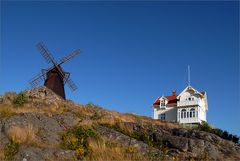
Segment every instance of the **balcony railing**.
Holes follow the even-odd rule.
[[[177,106],[189,106],[196,105],[200,105],[201,102],[198,100],[187,100],[185,101],[179,101],[177,102]]]
[[[195,118],[179,118],[178,121],[180,123],[199,123],[200,121],[201,120],[197,117],[193,117]]]

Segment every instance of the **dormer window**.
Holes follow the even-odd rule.
[[[160,106],[165,106],[165,100],[163,99],[162,98]]]

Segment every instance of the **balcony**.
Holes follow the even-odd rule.
[[[199,118],[197,117],[193,117],[195,118],[179,118],[178,121],[180,123],[200,123],[201,122]]]
[[[177,102],[177,106],[190,106],[199,105],[202,103],[198,100],[188,100],[184,101],[179,101]]]

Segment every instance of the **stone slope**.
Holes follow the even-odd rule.
[[[27,161],[44,160],[240,160],[240,146],[231,142],[223,139],[213,134],[202,131],[184,128],[175,123],[157,121],[146,117],[120,113],[103,109],[93,104],[81,105],[75,104],[70,101],[64,101],[50,90],[44,87],[38,87],[25,92],[28,101],[23,106],[17,107],[10,102],[18,95],[11,92],[3,95],[0,105],[0,160],[23,160]],[[80,127],[93,127],[95,135],[90,135],[89,131],[82,131]],[[66,135],[67,139],[63,139]],[[75,129],[78,129],[77,134]],[[63,144],[64,141],[68,142]]]

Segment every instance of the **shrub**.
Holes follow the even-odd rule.
[[[12,100],[13,105],[17,106],[21,106],[25,104],[26,102],[27,104],[28,99],[26,95],[26,93],[22,92],[20,92],[15,98],[14,96],[13,102]]]
[[[234,139],[233,138],[233,135],[231,134],[229,134],[227,139],[230,140]]]
[[[96,105],[90,102],[91,103],[87,103],[85,106],[92,108],[96,106]]]
[[[222,138],[227,139],[228,139],[229,133],[226,131],[224,131],[222,135]]]
[[[94,111],[94,113],[90,118],[93,120],[97,120],[102,118],[103,117],[101,113],[98,111]]]
[[[196,129],[212,133],[219,136],[220,137],[227,140],[233,141],[234,143],[238,143],[239,141],[239,137],[237,135],[233,135],[229,133],[227,132],[229,131],[224,130],[224,131],[220,129],[216,128],[212,128],[207,122],[203,122],[199,125],[198,125]]]
[[[13,160],[14,157],[17,152],[18,152],[19,148],[19,144],[17,143],[11,142],[5,146],[4,151],[4,156],[6,160]]]
[[[222,137],[223,133],[223,130],[216,128],[214,130],[213,128],[213,133],[219,136],[220,137]]]
[[[66,133],[62,134],[61,139],[60,147],[64,149],[66,149],[75,150],[78,159],[81,159],[88,154],[89,150],[88,145],[88,138],[91,137],[98,137],[98,135],[95,130],[91,127],[83,126],[79,126],[81,127],[78,127],[68,130]]]
[[[234,143],[239,143],[239,137],[237,135],[233,135],[232,140]]]
[[[212,132],[213,130],[213,129],[207,122],[203,121],[197,128],[200,130],[208,132]]]

